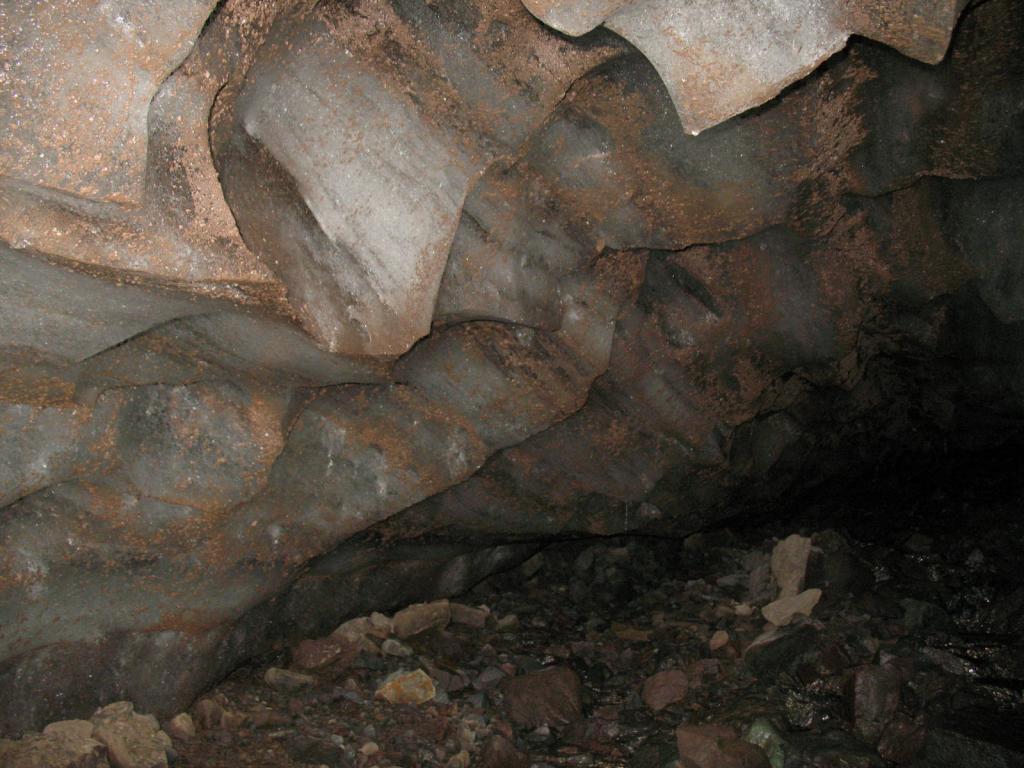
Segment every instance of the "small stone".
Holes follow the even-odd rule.
[[[782,628],[774,628],[761,634],[748,645],[743,656],[744,663],[756,674],[760,676],[776,675],[783,670],[791,672],[807,657],[818,650],[819,642],[819,633],[813,625],[805,623]]]
[[[759,603],[772,599],[776,594],[771,571],[770,557],[765,553],[758,551],[752,551],[745,557],[744,566],[749,571],[748,588],[748,602]]]
[[[362,755],[370,756],[375,755],[380,752],[380,747],[375,741],[368,741],[360,746],[359,751]]]
[[[811,549],[811,539],[797,534],[793,534],[774,545],[771,557],[771,572],[779,588],[778,597],[783,598],[795,596],[802,590]]]
[[[846,686],[846,696],[847,708],[856,730],[868,743],[877,743],[885,727],[896,714],[899,708],[902,677],[898,669],[885,665],[865,665],[854,670]]]
[[[357,651],[375,655],[379,653],[379,648],[373,638],[378,636],[379,632],[370,621],[369,617],[359,617],[349,620],[340,625],[331,635],[332,638],[341,638],[350,642],[356,647]]]
[[[683,765],[698,768],[772,768],[765,754],[759,747],[741,740],[731,728],[718,725],[680,725],[676,730],[677,745],[680,757]]]
[[[789,624],[795,615],[800,614],[809,616],[820,600],[822,593],[820,589],[812,588],[795,595],[778,599],[760,609],[765,619],[776,626],[784,626]]]
[[[391,618],[379,612],[372,612],[368,620],[370,632],[381,638],[386,637],[393,632],[393,624]]]
[[[285,714],[277,712],[268,708],[261,708],[249,714],[250,722],[254,728],[261,728],[286,726],[291,723],[291,718]]]
[[[286,764],[293,765],[297,763],[310,766],[346,766],[351,764],[346,756],[344,748],[339,746],[329,739],[315,738],[305,734],[286,734],[285,748],[291,760]]]
[[[445,670],[429,664],[424,664],[425,670],[435,682],[435,685],[439,691],[452,691],[453,678],[457,676]]]
[[[627,562],[631,559],[632,555],[631,549],[627,546],[608,548],[605,557],[609,562],[618,563],[623,563]]]
[[[536,728],[542,725],[561,726],[582,719],[581,682],[575,672],[565,667],[552,667],[505,680],[500,685],[509,718],[514,722],[527,728]]]
[[[411,605],[395,614],[392,620],[394,634],[400,639],[405,639],[429,630],[447,626],[451,619],[450,605],[448,600],[440,600],[429,603],[422,603]]]
[[[486,741],[482,749],[478,764],[479,768],[528,768],[530,761],[527,755],[519,751],[509,739],[501,735],[495,735]]]
[[[933,540],[925,534],[919,532],[915,532],[909,536],[904,543],[904,547],[906,551],[916,554],[925,554],[931,551],[933,544]]]
[[[264,675],[264,681],[271,687],[282,690],[296,690],[310,686],[315,683],[315,678],[309,675],[279,668],[270,667]]]
[[[234,736],[230,733],[224,730],[216,730],[211,732],[209,736],[211,740],[217,744],[224,746],[229,746],[234,744]],[[276,735],[271,738],[278,738]]]
[[[381,651],[384,655],[396,657],[409,657],[413,655],[413,650],[406,645],[393,638],[386,638],[381,645]]]
[[[465,750],[461,750],[461,751],[452,756],[446,763],[446,768],[469,768],[470,764],[470,754]]]
[[[918,757],[924,748],[927,738],[927,730],[923,724],[911,720],[903,716],[896,716],[884,729],[878,743],[878,753],[885,760],[900,765],[913,763]]]
[[[204,698],[197,703],[194,708],[196,719],[201,729],[208,730],[213,730],[221,727],[221,721],[223,714],[223,709],[219,703],[212,699],[208,698]]]
[[[935,766],[942,768],[1020,768],[1022,764],[1021,751],[984,739],[965,735],[954,730],[935,727],[927,731],[923,750],[919,758],[912,764],[916,767],[929,768]],[[1012,735],[1004,732],[1003,737]]]
[[[905,598],[898,601],[903,610],[902,624],[910,630],[919,630],[923,629],[944,630],[950,626],[950,619],[944,610],[935,604],[912,598]]]
[[[170,737],[161,730],[155,716],[135,714],[132,703],[124,701],[111,704],[96,711],[91,719],[94,726],[93,737],[107,747],[107,756],[112,768],[168,768],[167,752],[173,746]]]
[[[398,671],[388,676],[375,692],[375,697],[384,699],[393,704],[409,704],[420,705],[434,698],[436,690],[433,680],[422,670],[418,669],[412,672]]]
[[[225,710],[221,722],[221,726],[224,730],[231,731],[236,731],[242,728],[248,718],[245,713],[232,710]]]
[[[816,587],[823,589],[823,605],[830,600],[834,605],[846,598],[856,597],[873,588],[875,581],[875,575],[870,565],[859,557],[846,539],[840,534],[834,531],[822,531],[814,535],[813,540],[814,544],[808,561],[804,584],[805,588]]]
[[[327,637],[301,641],[292,652],[292,663],[302,669],[318,669],[338,662],[340,666],[349,666],[358,657],[359,645],[344,635],[334,635]]]
[[[473,607],[457,603],[450,603],[451,617],[451,622],[479,629],[485,628],[487,618],[491,613],[483,608]]]
[[[499,631],[510,631],[518,628],[520,623],[517,615],[513,614],[509,614],[501,617],[497,621],[497,627]]]
[[[537,742],[546,742],[550,740],[552,735],[550,727],[546,724],[542,724],[533,730],[527,737],[529,740]]]
[[[340,625],[332,632],[332,636],[339,636],[349,638],[354,638],[368,635],[373,628],[368,617],[358,617],[347,620]]]
[[[734,613],[732,609],[725,605],[716,605],[713,611],[713,615],[716,619],[727,618],[731,617]]]
[[[29,734],[18,740],[0,740],[0,765],[4,768],[108,768],[105,746],[92,737],[93,724],[87,721],[72,720],[53,723],[45,727],[42,734]]]
[[[688,690],[688,676],[681,670],[673,669],[661,671],[647,678],[643,684],[641,696],[643,701],[648,708],[655,712],[660,711],[666,707],[684,700]]]
[[[480,673],[472,682],[473,688],[479,691],[489,690],[497,685],[508,676],[499,668],[493,666],[489,666]]]
[[[42,735],[52,738],[69,741],[79,741],[90,738],[94,729],[93,725],[90,721],[78,720],[69,720],[65,721],[59,721],[49,724],[42,731]]]
[[[752,615],[755,609],[748,603],[739,603],[734,606],[733,610],[736,615],[742,617],[748,617]]]
[[[585,577],[593,567],[595,560],[595,556],[597,552],[597,547],[589,547],[579,554],[574,562],[573,569],[575,574],[581,577]]]
[[[784,768],[786,760],[786,743],[779,732],[770,721],[762,717],[754,720],[745,731],[744,740],[761,748],[765,754],[772,768]]]
[[[717,630],[712,635],[709,641],[709,647],[712,652],[718,651],[719,650],[729,643],[730,639],[729,633],[724,630]]]
[[[537,553],[525,561],[520,566],[520,571],[525,579],[529,579],[536,575],[544,566],[545,562],[543,553]]]
[[[645,643],[649,641],[652,633],[648,630],[644,630],[628,625],[617,623],[613,623],[612,630],[616,637],[627,642],[643,642]]]
[[[186,741],[195,737],[196,733],[196,728],[191,716],[187,713],[180,713],[172,718],[165,724],[164,729],[167,734],[175,739]]]

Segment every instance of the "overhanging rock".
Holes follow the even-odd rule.
[[[528,9],[544,22],[569,35],[580,36],[602,25],[631,41],[654,65],[670,92],[685,130],[694,135],[767,101],[841,49],[851,35],[860,35],[891,45],[907,55],[934,64],[942,59],[957,18],[968,0],[522,0]]]
[[[1024,1],[986,0],[967,9],[945,60],[931,68],[861,40],[765,107],[694,138],[680,130],[676,107],[651,63],[605,29],[575,41],[544,26],[516,0],[224,0],[149,105],[143,203],[133,208],[5,174],[0,183],[0,548],[0,734],[12,734],[125,697],[160,717],[180,710],[211,683],[292,633],[326,633],[347,615],[457,592],[489,572],[523,558],[545,537],[635,532],[689,534],[752,503],[777,503],[816,479],[929,445],[993,443],[1024,423],[1020,201],[1024,171]],[[949,28],[921,19],[922,39],[942,42]],[[65,67],[75,51],[50,47],[55,66]]]

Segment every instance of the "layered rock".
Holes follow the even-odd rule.
[[[99,145],[72,147],[81,164],[0,167],[0,680],[0,732],[14,733],[124,697],[161,716],[181,710],[201,689],[284,634],[324,632],[347,614],[450,594],[532,552],[538,536],[633,531],[688,533],[753,501],[772,500],[841,466],[936,440],[996,440],[1016,427],[1023,412],[1020,272],[1024,11],[1019,0],[994,0],[967,11],[947,59],[932,69],[860,42],[776,101],[693,138],[680,127],[677,101],[650,63],[605,31],[574,42],[546,29],[515,2],[433,4],[401,0],[323,4],[228,0],[207,20],[180,13],[160,28],[185,40],[171,51],[153,42],[142,144],[112,148],[117,103],[90,106]],[[44,113],[69,121],[78,113],[36,100],[0,153],[21,159],[15,138],[45,133]],[[124,149],[135,158],[92,188],[89,151],[113,162]],[[47,41],[64,28],[56,24],[18,49],[71,66]],[[934,3],[951,16],[926,32],[930,60],[940,56],[956,7]],[[2,12],[29,36],[40,11],[16,4]],[[94,55],[127,77],[113,41]]]

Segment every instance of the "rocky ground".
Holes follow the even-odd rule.
[[[551,545],[517,568],[487,580],[457,602],[441,601],[349,620],[329,636],[302,641],[259,666],[242,669],[182,714],[160,725],[121,702],[99,711],[91,721],[67,721],[15,742],[0,742],[0,762],[4,767],[41,766],[144,768],[160,765],[206,767],[427,766],[497,768],[572,766],[659,768],[744,768],[799,766],[1024,766],[1024,592],[1018,567],[1023,525],[1004,506],[979,510],[984,498],[951,498],[938,490],[894,527],[887,510],[861,511],[845,529],[814,527],[815,507],[785,531],[755,524],[673,540],[648,538],[592,539]]]

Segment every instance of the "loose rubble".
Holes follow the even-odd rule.
[[[997,530],[965,538],[957,531],[882,542],[860,541],[835,530],[739,533],[721,529],[681,541],[629,538],[569,542],[549,547],[522,566],[482,582],[469,595],[351,619],[324,636],[297,640],[260,668],[241,669],[186,711],[159,723],[122,701],[97,711],[90,720],[56,723],[16,741],[0,741],[0,764],[6,768],[152,768],[163,765],[202,768],[389,768],[553,768],[557,766],[653,768],[882,768],[886,766],[1024,766],[1024,653],[1024,590],[1018,586],[997,602],[992,589],[1016,579],[1014,552]]]
[[[97,710],[89,721],[81,720],[62,721],[49,724],[41,734],[28,734],[18,741],[0,740],[0,765],[4,768],[169,768],[168,753],[173,754],[171,738],[163,731],[154,716],[135,713],[132,702],[119,701]]]

